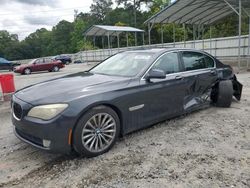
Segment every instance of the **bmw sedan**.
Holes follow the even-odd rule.
[[[242,86],[237,80],[231,67],[222,63],[218,60],[205,52],[191,49],[154,49],[131,51],[119,53],[109,58],[88,71],[69,75],[27,87],[16,92],[12,99],[12,121],[15,127],[15,133],[18,138],[40,149],[56,152],[67,153],[74,151],[81,155],[89,157],[96,156],[108,151],[115,143],[118,137],[168,119],[206,107],[212,104],[221,107],[230,107],[233,95],[237,100],[241,99]]]

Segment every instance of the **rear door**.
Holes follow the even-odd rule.
[[[204,53],[195,51],[182,51],[181,54],[181,58],[183,65],[184,70],[183,75],[186,81],[188,88],[184,100],[184,110],[187,111],[191,111],[196,108],[208,103],[209,103],[210,99],[211,89],[212,87],[215,83],[217,79],[217,73],[216,71],[214,59],[208,55]]]
[[[45,59],[44,62],[43,70],[45,71],[48,70],[52,70],[53,66],[52,60],[50,59]]]

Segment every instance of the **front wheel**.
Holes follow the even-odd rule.
[[[110,108],[106,106],[99,106],[92,109],[82,116],[77,125],[74,132],[73,137],[73,144],[74,148],[78,154],[88,157],[94,157],[104,153],[108,151],[115,143],[120,131],[120,121],[118,116],[115,111]]]
[[[59,67],[58,66],[54,66],[53,68],[53,72],[58,72],[59,71]]]
[[[24,69],[24,74],[27,75],[31,74],[31,69],[27,68]]]

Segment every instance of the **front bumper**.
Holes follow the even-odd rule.
[[[22,73],[22,70],[18,69],[13,68],[15,69],[12,70],[16,73]]]
[[[12,111],[12,121],[15,127],[14,128],[15,135],[21,140],[37,148],[41,149],[55,153],[62,153],[69,154],[72,150],[71,143],[70,139],[73,126],[71,117],[67,117],[62,114],[54,119],[48,121],[44,121],[39,119],[27,117],[26,115],[33,106],[13,96],[12,102],[20,105],[22,109],[22,115],[17,118]]]

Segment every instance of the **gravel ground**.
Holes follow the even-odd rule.
[[[212,107],[154,125],[150,128],[130,134],[120,139],[114,147],[107,153],[94,158],[80,158],[73,156],[66,156],[51,154],[38,150],[18,140],[14,135],[12,131],[13,127],[10,120],[10,110],[7,103],[1,105],[0,110],[0,187],[122,187],[148,187],[152,188],[169,187],[250,187],[250,126],[249,122],[250,116],[250,73],[243,73],[237,76],[244,85],[244,89],[241,103],[234,101],[231,108],[220,108]],[[28,76],[15,76],[17,89],[23,87],[29,84],[39,82],[46,79],[67,74],[89,68],[84,65],[71,65],[59,73],[49,73],[35,74]]]

